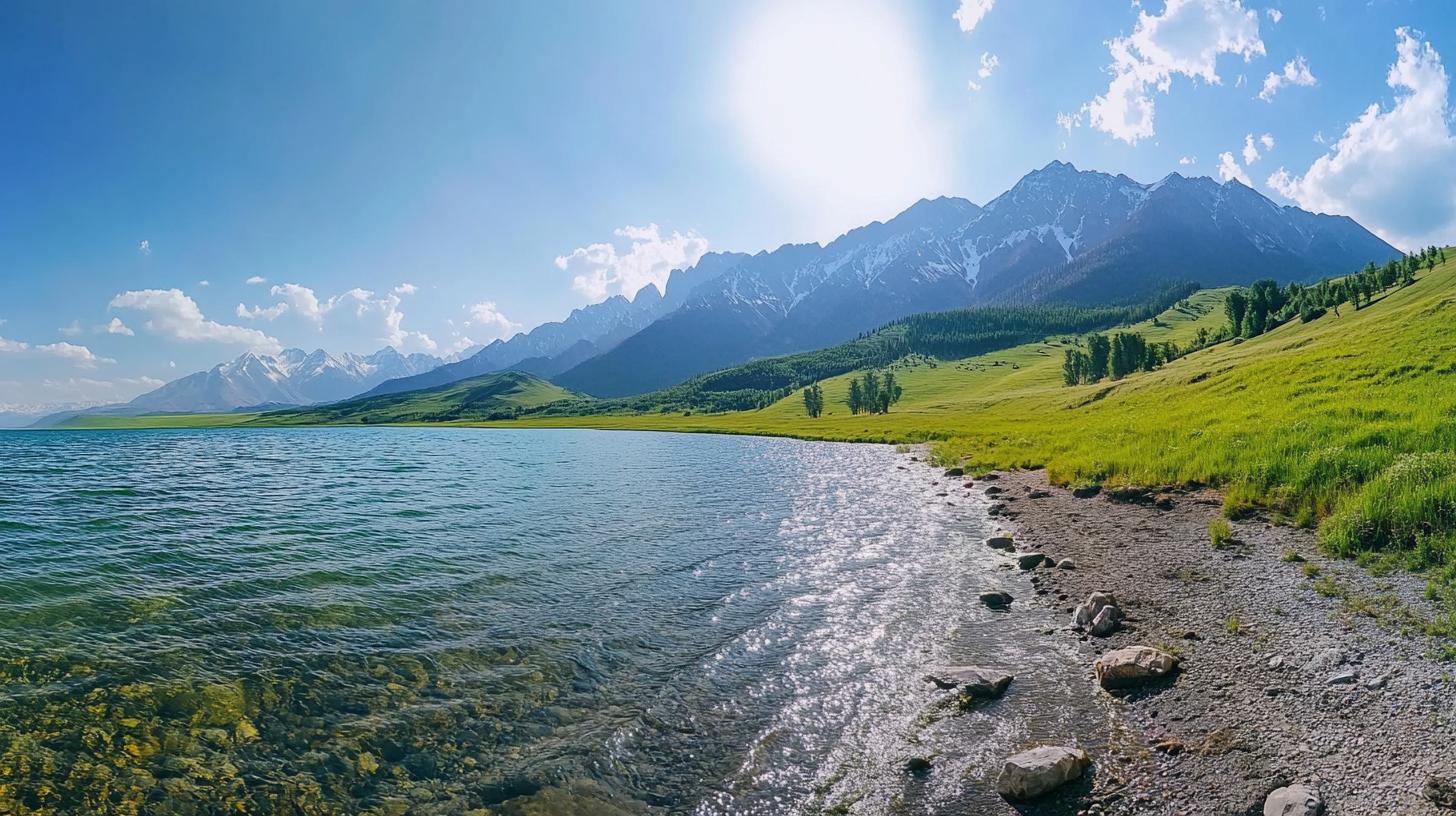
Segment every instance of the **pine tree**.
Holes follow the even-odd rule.
[[[855,378],[850,381],[850,386],[847,401],[848,406],[852,414],[858,414],[864,407],[863,390],[859,379]]]
[[[1227,296],[1225,304],[1225,313],[1229,320],[1230,329],[1233,336],[1239,336],[1243,330],[1245,323],[1245,317],[1248,306],[1248,298],[1242,290],[1235,290]]]
[[[1111,347],[1109,337],[1099,334],[1094,334],[1087,337],[1088,356],[1086,378],[1087,382],[1094,383],[1109,376]]]

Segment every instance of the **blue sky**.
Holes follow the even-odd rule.
[[[115,402],[251,349],[290,346],[364,352],[386,345],[441,354],[563,316],[572,308],[648,283],[711,249],[756,251],[790,241],[826,240],[850,227],[891,216],[920,197],[953,193],[983,203],[1052,158],[1149,182],[1172,172],[1244,179],[1279,202],[1351,215],[1402,246],[1456,240],[1456,151],[1445,59],[1456,58],[1456,14],[1440,0],[1348,2],[953,0],[922,2],[788,0],[756,3],[21,3],[0,8],[0,247],[6,291],[0,310],[0,406]]]

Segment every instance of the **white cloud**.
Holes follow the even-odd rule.
[[[243,346],[271,353],[280,352],[281,346],[277,340],[255,329],[222,324],[206,319],[195,302],[179,289],[149,289],[124,292],[115,296],[109,304],[110,308],[133,309],[144,312],[149,316],[144,326],[151,332],[176,340],[187,342],[215,342]]]
[[[98,330],[113,335],[134,336],[134,331],[125,325],[119,318],[113,317],[110,322],[98,328]]]
[[[1217,58],[1224,53],[1242,56],[1246,62],[1266,52],[1259,34],[1258,12],[1244,9],[1238,0],[1168,0],[1161,16],[1140,12],[1133,34],[1108,41],[1113,77],[1105,94],[1096,97],[1084,106],[1090,126],[1130,144],[1155,135],[1153,90],[1169,93],[1174,77],[1180,75],[1217,85],[1222,81],[1216,71]]]
[[[1268,178],[1269,186],[1306,209],[1320,212],[1345,214],[1370,227],[1387,240],[1404,249],[1451,241],[1456,232],[1456,134],[1452,134],[1448,76],[1438,54],[1429,43],[1418,40],[1408,28],[1397,29],[1397,58],[1388,71],[1386,83],[1395,91],[1395,103],[1387,110],[1373,102],[1302,176],[1296,176],[1282,167]]]
[[[572,287],[593,302],[599,301],[612,294],[622,294],[632,298],[646,284],[655,284],[660,292],[664,290],[671,270],[692,267],[708,249],[708,240],[692,230],[684,233],[675,230],[666,238],[662,237],[659,226],[653,223],[643,227],[626,226],[614,231],[615,237],[628,239],[630,245],[625,254],[619,254],[616,244],[609,242],[594,243],[558,257],[553,261],[560,270],[577,272],[572,281]]]
[[[93,353],[88,347],[63,341],[49,344],[35,345],[26,342],[0,337],[0,353],[13,354],[37,354],[51,356],[71,361],[78,367],[90,369],[101,363],[115,363],[114,359],[99,356]]]
[[[500,312],[495,301],[482,301],[466,307],[471,318],[464,325],[485,329],[481,334],[491,339],[503,339],[512,335],[520,328],[520,324],[513,322]],[[473,340],[465,345],[473,344]]]
[[[959,8],[954,12],[953,17],[958,23],[962,31],[968,33],[972,33],[979,23],[994,6],[996,0],[961,0]]]
[[[403,282],[384,295],[377,295],[374,291],[357,287],[322,301],[312,288],[295,283],[284,283],[270,287],[269,293],[280,300],[270,306],[248,306],[240,303],[236,309],[237,316],[247,319],[275,320],[285,314],[292,313],[313,323],[318,330],[323,331],[325,318],[336,312],[352,313],[358,319],[379,318],[377,339],[403,351],[434,351],[438,346],[427,333],[402,329],[404,315],[400,308],[402,297],[418,292],[417,286]]]
[[[1317,82],[1309,67],[1306,58],[1299,56],[1286,63],[1281,73],[1268,73],[1258,97],[1270,103],[1280,88],[1286,85],[1308,87],[1314,86]]]
[[[151,254],[150,241],[145,239],[140,241],[137,250],[139,254],[145,256]]]
[[[266,283],[267,279],[261,276],[254,275],[246,279],[245,283],[249,285],[260,285]]]
[[[1283,14],[1280,10],[1274,8],[1270,8],[1265,11],[1271,23],[1277,24],[1281,22]]]
[[[210,286],[210,281],[205,279],[197,282],[198,287],[206,287]]]
[[[57,330],[63,335],[73,337],[80,335],[83,331],[83,329],[77,320],[73,320],[70,324]]]
[[[115,363],[114,359],[98,356],[85,346],[72,344],[68,342],[61,341],[56,343],[34,346],[33,350],[38,353],[58,357],[72,362],[80,368],[93,368],[99,363]]]
[[[1073,113],[1059,112],[1056,116],[1056,121],[1058,128],[1069,134],[1073,128],[1082,126],[1083,115],[1081,111]]]
[[[1254,135],[1247,133],[1242,151],[1242,155],[1245,165],[1251,165],[1257,161],[1261,155],[1255,143]]]
[[[980,66],[977,71],[977,75],[980,80],[988,79],[992,74],[999,64],[999,59],[996,55],[984,51],[980,58]],[[982,87],[979,82],[973,80],[968,82],[970,89],[978,92]]]
[[[236,317],[252,320],[258,319],[270,321],[275,319],[287,311],[287,303],[278,303],[271,307],[249,307],[239,302],[235,310]]]
[[[1260,142],[1266,151],[1274,149],[1275,144],[1275,140],[1271,133],[1265,133],[1260,138]]]
[[[1178,164],[1185,166],[1196,164],[1197,160],[1196,157],[1184,156],[1178,160]]]
[[[1252,182],[1244,169],[1239,165],[1232,152],[1226,151],[1219,155],[1219,163],[1218,172],[1221,180],[1225,182],[1232,180],[1237,180],[1247,186],[1252,187]]]
[[[168,361],[168,366],[171,370],[176,368],[176,362],[174,361]]]
[[[783,230],[824,240],[872,220],[889,218],[917,199],[942,194],[953,177],[957,152],[952,149],[949,125],[930,100],[931,79],[925,65],[926,50],[913,26],[913,12],[893,0],[781,0],[757,5],[725,53],[722,95],[710,101],[735,131],[748,167],[795,209],[799,223],[784,223]]]
[[[41,387],[50,398],[65,400],[73,407],[83,407],[108,402],[124,401],[164,385],[165,381],[147,376],[120,378],[113,380],[101,380],[87,377],[51,378],[42,380]]]

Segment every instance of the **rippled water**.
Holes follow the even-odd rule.
[[[1039,631],[1056,623],[1033,609],[998,615],[978,606],[974,594],[990,586],[1028,592],[978,541],[990,530],[977,500],[885,447],[671,434],[443,429],[293,430],[0,433],[0,813],[681,813],[710,814],[995,812],[987,781],[1004,753],[1038,740],[1092,738],[1100,712],[1085,709],[1082,668]],[[921,679],[925,664],[948,661],[1007,667],[1019,677],[1004,700],[962,713]],[[910,756],[935,756],[933,773],[914,777],[904,770]]]

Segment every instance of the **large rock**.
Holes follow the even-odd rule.
[[[1007,673],[971,666],[944,666],[931,669],[926,675],[926,679],[943,689],[957,689],[965,697],[973,699],[991,699],[1002,695],[1014,678]]]
[[[1263,811],[1264,816],[1320,816],[1324,811],[1324,804],[1317,789],[1307,786],[1297,784],[1275,790],[1266,798]]]
[[[1105,636],[1117,630],[1125,616],[1111,593],[1103,592],[1093,592],[1088,596],[1087,600],[1077,606],[1074,611],[1072,624],[1074,628],[1083,629],[1096,636]]]
[[[1017,562],[1020,569],[1025,570],[1029,570],[1034,569],[1040,566],[1046,561],[1051,560],[1041,553],[1025,553],[1017,556]]]
[[[1098,612],[1088,628],[1089,634],[1098,637],[1105,637],[1117,631],[1123,619],[1123,614],[1119,607],[1112,605],[1106,605]]]
[[[1014,599],[1009,593],[1002,591],[989,591],[980,593],[979,598],[980,602],[991,609],[1004,609],[1008,607]]]
[[[1101,686],[1109,690],[1135,687],[1169,676],[1177,670],[1178,660],[1172,655],[1150,646],[1132,646],[1109,652],[1098,659],[1094,665],[1094,671]]]
[[[1078,779],[1092,762],[1084,750],[1054,746],[1043,746],[1016,754],[1006,760],[997,782],[997,792],[1008,801],[1019,802],[1031,800],[1040,797],[1071,781]]]

